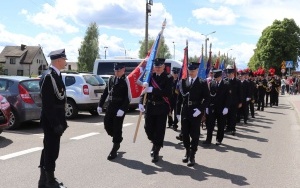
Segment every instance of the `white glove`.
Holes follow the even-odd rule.
[[[246,98],[246,101],[250,101],[252,99],[250,98]]]
[[[206,113],[208,116],[209,112],[209,109],[207,107],[206,109]]]
[[[143,104],[139,104],[139,106],[138,107],[140,112],[144,112],[145,110],[144,105]]]
[[[181,119],[181,115],[176,115],[177,120],[180,121]]]
[[[153,89],[153,87],[147,87],[146,90],[147,93],[152,93]]]
[[[228,108],[224,108],[222,114],[225,115],[228,113]]]
[[[97,107],[97,111],[99,115],[102,113],[102,108],[101,107]]]
[[[201,110],[200,112],[196,107],[195,109],[192,109],[195,111],[193,115],[193,117],[196,117],[200,115],[201,114]]]
[[[120,109],[117,111],[117,115],[115,116],[119,117],[122,117],[124,115],[124,111]]]

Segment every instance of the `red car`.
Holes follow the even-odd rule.
[[[8,127],[10,118],[10,105],[8,101],[7,102],[6,98],[1,95],[0,96],[0,134],[1,134],[4,128]]]

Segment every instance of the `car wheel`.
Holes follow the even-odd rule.
[[[74,102],[71,100],[67,100],[66,109],[66,118],[71,119],[77,116],[78,114],[78,110],[76,105],[75,102]]]
[[[17,129],[20,125],[20,121],[19,123],[18,117],[15,111],[12,109],[10,113],[9,125],[7,126],[9,127],[5,128],[10,130]]]
[[[98,115],[97,109],[92,109],[94,110],[89,110],[90,114],[94,116],[98,116],[99,114]]]

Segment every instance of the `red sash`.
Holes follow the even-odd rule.
[[[161,89],[154,79],[152,77],[151,79],[151,83],[153,87],[158,89],[161,90]],[[170,112],[171,112],[171,107],[168,97],[163,97],[163,100],[168,104]]]

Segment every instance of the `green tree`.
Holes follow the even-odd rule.
[[[0,65],[0,75],[3,75],[4,73],[3,65],[1,63]]]
[[[160,42],[161,42],[159,47],[158,52],[156,57],[161,58],[169,59],[173,57],[172,56],[167,45],[166,46],[165,41],[163,37]],[[139,54],[139,58],[145,58],[145,53],[144,55],[145,49],[145,41],[139,41],[140,47]],[[149,39],[148,42],[148,51],[150,50],[154,42],[154,39]]]
[[[86,34],[83,41],[81,42],[81,46],[79,50],[78,63],[78,71],[86,71],[91,72],[93,69],[93,65],[96,58],[99,58],[99,44],[98,39],[99,33],[97,24],[94,22],[92,23],[91,23],[87,29]]]
[[[282,61],[291,60],[294,62],[294,68],[298,67],[297,61],[298,49],[300,46],[300,29],[297,25],[293,19],[289,19],[285,18],[283,21],[275,20],[271,26],[269,26],[263,30],[262,35],[258,41],[256,45],[256,49],[254,50],[254,54],[251,58],[248,64],[250,68],[256,69],[261,66],[267,70],[272,67],[276,69],[276,74],[280,73],[281,65]]]

